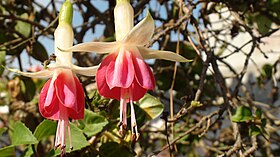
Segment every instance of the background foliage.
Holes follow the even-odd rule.
[[[137,120],[141,134],[140,140],[132,144],[129,131],[123,138],[118,135],[117,123],[119,102],[101,97],[96,91],[94,78],[78,76],[85,88],[86,100],[85,119],[71,122],[71,128],[74,149],[66,156],[114,156],[118,155],[125,156],[234,156],[279,156],[280,148],[279,124],[280,125],[278,92],[279,72],[279,59],[269,58],[268,54],[272,52],[277,54],[278,50],[262,50],[263,39],[270,41],[276,40],[272,36],[279,32],[280,16],[280,0],[215,0],[205,1],[201,0],[189,1],[172,0],[168,1],[158,0],[135,0],[131,2],[135,11],[135,24],[145,16],[145,10],[149,9],[156,23],[156,31],[153,38],[147,46],[152,46],[156,49],[164,49],[179,53],[189,59],[194,59],[191,63],[175,63],[161,60],[149,60],[148,62],[156,78],[157,87],[137,103]],[[37,105],[40,90],[46,80],[28,78],[10,73],[0,66],[0,106],[8,106],[8,113],[1,107],[0,146],[0,156],[51,156],[56,155],[60,152],[53,150],[56,122],[43,119],[39,113]],[[47,61],[53,50],[53,33],[58,23],[57,18],[62,1],[45,1],[43,6],[41,0],[1,0],[0,5],[0,64],[9,67],[16,67],[24,71]],[[79,24],[74,22],[75,44],[90,40],[99,41],[115,41],[114,32],[113,9],[115,5],[114,1],[86,0],[75,0],[75,19],[80,18]],[[86,53],[74,53],[75,64],[82,66],[97,65],[104,56]],[[271,61],[264,65],[255,62],[253,56],[258,53],[264,61],[267,57]],[[246,34],[247,42],[240,44],[234,44],[234,40],[242,34]],[[251,64],[258,70],[248,79]],[[213,15],[222,23],[222,27],[216,27]],[[227,59],[236,55],[243,56],[238,60]],[[239,67],[232,66],[232,62],[239,62]]]

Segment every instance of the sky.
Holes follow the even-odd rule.
[[[83,42],[87,42],[92,41],[95,39],[97,39],[103,35],[103,31],[105,27],[105,26],[101,25],[97,25],[96,28],[95,32],[93,35],[92,31],[87,31],[87,32],[84,38]],[[51,39],[47,37],[40,37],[39,36],[38,41],[43,44],[50,56],[54,51],[54,41]],[[151,0],[149,3],[149,7],[151,7],[150,9],[154,10],[158,10],[161,18],[167,18],[167,15],[165,7],[159,5],[157,1],[158,0]],[[91,0],[92,4],[101,12],[104,12],[108,7],[108,0]],[[83,24],[82,22],[82,18],[74,4],[73,24],[73,28],[77,28]],[[28,56],[26,52],[23,52],[21,55],[23,67],[23,69],[27,69],[30,66]],[[41,1],[36,1],[43,6],[47,6],[47,4],[49,4],[51,0],[39,0]],[[171,32],[171,40],[175,41],[176,39],[177,41],[177,35],[175,32]],[[31,61],[32,65],[41,65],[41,62],[35,60],[31,58]],[[138,17],[143,18],[144,18],[145,15],[148,8],[145,8],[143,14]],[[155,26],[158,27],[162,25],[162,23],[158,21],[155,21]],[[58,0],[57,3],[57,7],[60,7],[63,2],[62,0]],[[154,49],[158,49],[158,44],[156,43],[150,48]],[[196,9],[194,14],[198,16],[198,13],[199,9]],[[18,69],[18,63],[16,63],[12,66],[14,66]],[[41,24],[45,26],[48,24],[42,22]],[[37,9],[41,9],[38,6]],[[51,6],[47,8],[51,9]],[[169,2],[172,3],[172,1]]]

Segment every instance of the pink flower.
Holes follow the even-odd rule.
[[[127,103],[129,103],[131,108],[131,122],[132,140],[138,139],[139,135],[137,127],[133,102],[138,100],[143,97],[147,90],[154,90],[155,86],[155,79],[149,66],[143,60],[152,58],[169,60],[172,61],[186,62],[190,61],[175,53],[167,51],[161,51],[145,48],[144,45],[149,42],[154,32],[154,23],[153,19],[149,13],[147,15],[144,19],[135,26],[134,25],[134,12],[128,0],[117,0],[117,4],[114,10],[115,24],[116,42],[92,42],[79,44],[64,50],[65,51],[89,52],[93,51],[101,54],[110,53],[101,63],[96,75],[97,88],[100,94],[105,97],[120,100],[120,120],[119,124],[120,128],[119,134],[123,135],[123,130],[126,129],[127,123]]]
[[[38,104],[39,104],[39,110],[43,117],[54,120],[58,120],[58,124],[56,133],[55,144],[55,148],[60,147],[62,152],[60,153],[65,155],[66,140],[66,131],[68,128],[68,135],[70,143],[70,149],[72,149],[72,142],[71,138],[69,122],[69,118],[74,119],[83,119],[84,115],[84,103],[85,105],[84,97],[83,88],[80,83],[76,76],[73,74],[71,70],[67,69],[57,69],[54,74],[52,78],[47,81],[41,91]]]
[[[37,72],[22,72],[16,69],[8,69],[12,71],[28,77],[46,78],[50,78],[45,84],[41,91],[38,104],[39,104],[39,109],[43,117],[53,120],[58,120],[57,130],[56,134],[55,143],[55,148],[61,148],[61,157],[66,153],[66,131],[69,133],[70,148],[72,148],[72,143],[69,122],[69,118],[74,119],[83,119],[84,115],[84,103],[85,105],[83,88],[79,81],[74,73],[77,73],[88,76],[94,76],[98,67],[99,66],[90,67],[85,68],[76,66],[72,64],[72,52],[65,53],[58,49],[58,47],[63,48],[67,48],[72,46],[74,37],[72,28],[71,24],[72,20],[73,9],[70,0],[66,0],[61,9],[59,17],[59,24],[54,33],[55,43],[54,47],[55,51],[56,58],[56,62],[47,66],[47,68]]]

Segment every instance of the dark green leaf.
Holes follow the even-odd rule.
[[[39,141],[46,137],[48,137],[52,135],[55,135],[56,131],[57,123],[54,121],[49,120],[45,120],[41,122],[37,127],[34,133],[34,135],[38,140]]]
[[[21,122],[16,122],[13,127],[14,130],[11,136],[11,140],[13,145],[18,146],[16,145],[27,144],[34,144],[38,142],[36,138],[35,138],[30,130]]]
[[[103,129],[108,123],[108,122],[104,116],[103,118],[103,116],[86,109],[85,112],[85,116],[83,122],[85,126],[84,126],[83,130],[86,135],[90,137],[91,136],[95,135],[103,130]]]
[[[25,101],[31,101],[33,98],[36,92],[36,86],[32,79],[28,77],[21,76],[20,78],[21,80],[20,84],[21,86],[21,90],[23,94]]]
[[[249,130],[250,137],[251,136],[255,136],[261,134],[261,129],[258,127],[254,125],[252,125]]]
[[[139,100],[137,104],[138,104],[138,105],[146,114],[149,119],[155,119],[157,117],[163,112],[164,106],[160,101],[160,100],[147,93],[144,97]]]
[[[15,156],[15,154],[14,150],[15,146],[11,145],[0,149],[0,157],[11,157]]]
[[[262,110],[261,109],[257,109],[255,113],[255,115],[257,119],[261,119],[262,114]]]
[[[135,153],[131,152],[128,148],[120,144],[113,142],[107,142],[109,143],[104,143],[100,148],[100,152],[101,156],[112,157],[120,156],[123,157],[134,157],[135,155]]]
[[[1,76],[4,70],[4,67],[2,66],[5,66],[5,62],[6,52],[4,51],[0,51],[0,76]]]
[[[260,14],[256,16],[255,19],[256,22],[258,27],[259,32],[264,35],[264,34],[268,33],[271,27],[272,21],[266,16]]]
[[[234,122],[245,122],[251,120],[252,120],[252,113],[249,107],[244,106],[241,106],[237,107],[235,114],[232,116],[231,120]]]
[[[33,46],[33,53],[32,51],[30,55],[37,60],[41,61],[42,62],[43,62],[48,59],[48,54],[45,48],[40,42],[36,42]]]
[[[261,71],[261,75],[264,77],[271,78],[272,74],[272,72],[273,66],[270,64],[265,64],[264,66],[263,64]]]

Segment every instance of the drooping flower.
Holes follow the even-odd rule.
[[[76,66],[72,64],[72,52],[65,53],[60,51],[57,47],[63,48],[67,48],[72,46],[74,37],[72,28],[71,23],[72,23],[73,9],[70,0],[66,0],[61,9],[59,17],[59,24],[54,33],[56,62],[47,66],[47,68],[37,72],[32,73],[30,72],[22,72],[16,69],[8,69],[28,77],[45,78],[50,78],[45,84],[42,89],[39,98],[39,110],[43,117],[53,120],[58,120],[58,122],[55,140],[55,148],[61,148],[61,156],[65,155],[66,141],[66,132],[68,132],[69,139],[70,143],[70,148],[72,148],[72,143],[70,131],[69,118],[74,119],[83,119],[84,115],[84,96],[83,87],[74,73],[77,73],[88,76],[94,76],[98,67],[97,66],[85,68]]]
[[[120,100],[120,120],[119,124],[120,128],[119,133],[123,136],[123,130],[126,129],[127,123],[127,103],[129,103],[131,108],[131,122],[132,140],[138,139],[139,135],[137,127],[133,103],[143,97],[147,90],[154,90],[155,86],[155,80],[152,72],[149,66],[145,63],[144,59],[149,59],[151,58],[182,62],[186,62],[190,61],[175,53],[168,51],[161,51],[149,49],[144,47],[151,39],[154,32],[154,22],[149,12],[145,18],[134,27],[134,11],[128,0],[117,0],[117,4],[114,10],[115,29],[116,37],[116,42],[91,42],[79,44],[65,50],[63,51],[90,52],[94,52],[102,54],[109,53],[109,54],[101,63],[96,75],[97,88],[100,94],[105,97]]]

